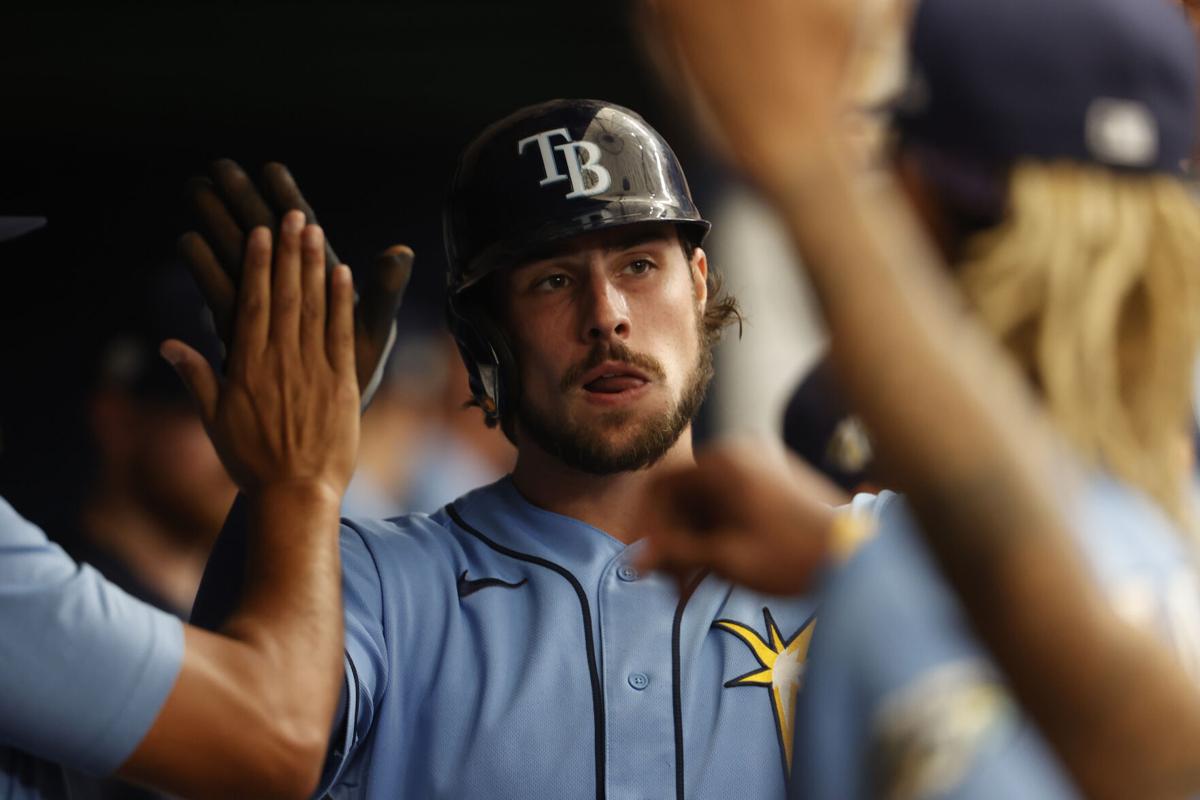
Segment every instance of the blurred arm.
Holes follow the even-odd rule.
[[[839,136],[840,90],[855,27],[854,4],[840,0],[765,0],[752,8],[719,1],[665,0],[657,5],[687,72],[711,109],[730,150],[773,199],[802,253],[831,333],[832,355],[846,394],[872,433],[880,463],[891,482],[907,493],[931,550],[1016,694],[1086,793],[1093,796],[1177,796],[1200,788],[1200,696],[1170,653],[1147,635],[1121,622],[1102,599],[1080,562],[1051,488],[1064,484],[1052,454],[1056,442],[1019,377],[1013,374],[995,345],[964,319],[946,273],[892,184],[886,179],[870,185],[853,168]]]
[[[1052,471],[1054,438],[1000,352],[952,310],[959,307],[902,201],[890,186],[858,186],[844,159],[833,151],[792,168],[790,182],[775,193],[803,253],[832,333],[832,353],[850,398],[871,431],[883,469],[909,497],[926,542],[1017,695],[1081,785],[1092,796],[1177,796],[1200,787],[1200,696],[1172,655],[1149,635],[1119,621],[1088,576],[1059,511],[1063,501],[1049,493],[1065,482]]]

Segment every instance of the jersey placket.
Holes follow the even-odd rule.
[[[671,656],[672,617],[678,600],[673,582],[661,575],[640,575],[629,565],[637,545],[616,556],[602,574],[598,588],[598,602],[602,669],[606,715],[606,779],[608,800],[643,800],[652,794],[648,787],[674,787],[675,770],[672,661]]]

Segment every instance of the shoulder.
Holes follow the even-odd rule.
[[[469,492],[432,514],[410,513],[384,519],[342,518],[342,550],[366,550],[379,556],[390,556],[405,553],[420,553],[437,558],[455,558],[477,535],[461,524],[460,512],[464,510],[472,516],[485,515],[493,518],[497,515],[503,515],[511,501],[511,489],[505,480]]]
[[[457,598],[457,577],[478,561],[484,548],[476,536],[455,522],[456,513],[448,506],[433,514],[413,513],[386,519],[344,518],[341,523],[340,543],[347,608],[383,616],[385,609],[409,608],[412,601],[427,609],[434,605],[434,598]],[[480,510],[495,502],[496,487],[478,489],[451,504]]]
[[[463,558],[456,538],[448,528],[424,514],[410,514],[384,520],[366,519],[342,519],[340,541],[344,586],[348,610],[360,606],[366,609],[374,608],[379,615],[385,606],[392,605],[407,595],[424,597],[443,592],[452,585],[454,566]]]
[[[7,502],[0,498],[0,582],[7,591],[17,587],[33,587],[43,584],[56,585],[68,580],[77,569],[75,562],[55,543],[50,542],[42,530],[19,515]]]
[[[1137,489],[1105,475],[1093,475],[1076,495],[1067,510],[1078,543],[1099,580],[1105,584],[1122,583],[1129,575],[1151,573],[1193,563],[1195,555],[1189,533],[1185,531],[1147,496]]]
[[[804,745],[836,762],[840,766],[814,765],[815,773],[828,779],[832,770],[843,778],[867,769],[882,786],[923,786],[929,794],[949,793],[970,781],[983,753],[1010,749],[1020,720],[1002,679],[969,628],[956,597],[949,590],[928,553],[904,497],[888,493],[876,498],[855,498],[860,512],[872,514],[878,530],[829,580],[821,595],[821,617],[813,639],[811,663],[806,675],[806,702],[828,719],[839,719],[831,731],[808,730],[814,719],[801,723]],[[993,792],[980,796],[1007,796]]]
[[[97,773],[108,773],[125,759],[149,727],[173,685],[183,658],[183,629],[179,619],[128,596],[87,565],[78,565],[38,529],[0,500],[0,652],[8,691],[0,692],[0,722],[15,726],[2,732],[22,750]]]
[[[901,683],[928,667],[978,650],[965,627],[957,601],[948,590],[924,546],[904,497],[886,491],[876,496],[859,495],[851,505],[858,513],[869,514],[877,532],[843,565],[831,573],[821,591],[821,622],[815,634],[814,653],[818,659],[839,661],[849,659],[878,690]]]

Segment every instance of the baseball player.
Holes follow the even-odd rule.
[[[285,220],[276,243],[264,228],[252,232],[247,245],[240,301],[233,322],[238,333],[223,385],[199,353],[178,341],[165,342],[162,351],[189,387],[220,456],[248,499],[252,547],[245,568],[255,581],[224,628],[215,633],[197,629],[120,591],[87,565],[78,565],[0,498],[0,797],[16,800],[78,797],[72,771],[119,776],[188,797],[306,797],[318,780],[329,724],[335,713],[342,635],[337,525],[339,502],[353,467],[358,433],[359,399],[355,376],[352,312],[353,290],[347,268],[335,270],[326,291],[323,233],[296,212]],[[0,219],[0,238],[28,227],[19,220]]]
[[[343,529],[346,618],[346,686],[323,785],[333,797],[686,797],[690,798],[783,797],[790,764],[794,701],[812,624],[810,602],[765,596],[704,575],[690,576],[682,595],[668,576],[641,574],[630,566],[645,531],[634,509],[654,475],[692,462],[691,421],[712,374],[711,346],[736,313],[700,246],[708,227],[694,204],[677,159],[657,132],[628,108],[594,100],[558,100],[522,109],[487,128],[465,149],[444,210],[449,277],[448,319],[470,375],[474,402],[519,448],[513,474],[456,500],[435,514],[347,522]],[[203,587],[196,615],[212,616],[204,606],[221,600]],[[226,550],[234,531],[227,530],[217,548]]]
[[[898,109],[897,174],[914,203],[906,207],[887,182],[862,187],[839,141],[837,83],[854,30],[847,3],[777,4],[735,11],[720,3],[662,3],[680,54],[745,166],[776,200],[804,253],[833,333],[833,352],[847,391],[868,425],[887,477],[909,494],[858,501],[880,530],[829,587],[806,676],[796,744],[795,788],[803,797],[1070,796],[1072,778],[1088,796],[1180,796],[1200,789],[1196,743],[1200,701],[1183,668],[1196,666],[1200,607],[1185,488],[1188,388],[1200,319],[1200,290],[1191,261],[1200,242],[1200,215],[1177,176],[1194,140],[1196,48],[1181,12],[1165,2],[1067,0],[1051,4],[924,0],[917,9],[910,47],[916,80]],[[985,327],[1007,348],[1007,361],[956,314],[956,300],[909,220],[915,208],[955,272],[954,279]],[[1014,363],[1033,386],[1071,455],[1047,432],[1010,368]],[[659,552],[677,563],[706,563],[672,536]],[[804,508],[791,496],[774,503],[772,511]],[[759,473],[743,462],[736,486]]]

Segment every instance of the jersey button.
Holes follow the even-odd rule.
[[[639,672],[632,672],[628,677],[628,682],[631,687],[639,691],[644,690],[649,685],[649,678],[645,673]]]
[[[623,564],[618,568],[617,573],[620,580],[627,582],[635,582],[639,577],[639,573],[635,568],[627,564]]]

